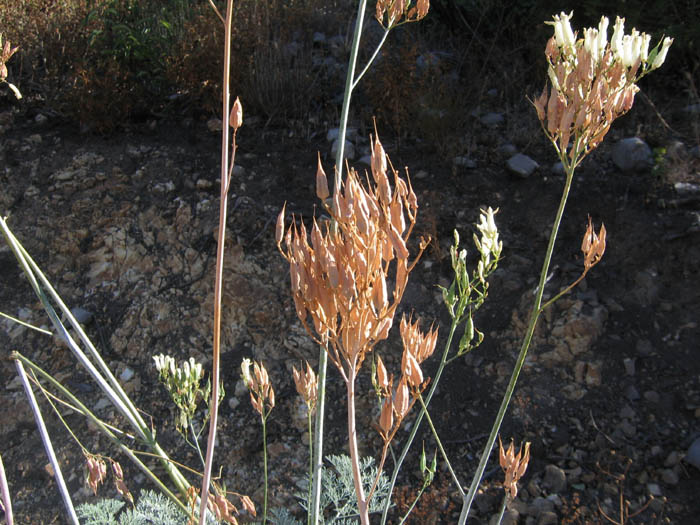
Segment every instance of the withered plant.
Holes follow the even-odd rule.
[[[355,404],[355,382],[364,360],[379,342],[387,338],[394,321],[394,315],[405,291],[409,276],[427,244],[427,240],[421,239],[418,254],[411,259],[407,244],[415,224],[418,207],[417,199],[410,184],[402,179],[390,164],[377,136],[372,139],[371,171],[373,180],[364,186],[356,170],[351,169],[341,186],[336,186],[330,201],[327,179],[319,158],[316,178],[317,194],[332,219],[319,224],[315,218],[309,234],[304,224],[293,223],[285,230],[285,208],[279,213],[276,229],[276,241],[281,252],[290,265],[291,288],[298,317],[311,337],[325,349],[345,382],[347,394],[348,440],[360,516],[363,524],[369,524],[368,505],[373,489],[366,496],[362,485],[357,440]],[[381,470],[391,441],[411,406],[411,398],[426,387],[419,364],[434,351],[438,331],[421,334],[416,324],[410,325],[404,320],[401,324],[404,344],[401,377],[395,390],[382,362],[378,360],[378,380],[384,401],[379,423],[380,433],[385,443],[380,464]],[[395,285],[391,290],[386,282],[392,276]],[[388,175],[393,175],[393,189]]]

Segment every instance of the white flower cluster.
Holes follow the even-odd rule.
[[[651,35],[640,32],[633,28],[631,34],[625,35],[624,30],[625,19],[617,16],[610,42],[610,48],[615,59],[620,61],[626,68],[632,68],[638,63],[642,65],[644,71],[651,71],[661,66],[664,62],[669,48],[673,42],[673,38],[665,37],[653,50],[649,50]],[[598,28],[590,28],[584,29],[583,45],[590,54],[595,64],[603,58],[607,50],[607,31],[610,20],[602,16]],[[546,23],[554,26],[556,45],[566,53],[575,56],[576,36],[571,27],[570,21],[574,11],[568,14],[563,12],[558,15],[554,15],[554,21]]]
[[[485,266],[488,266],[491,256],[495,258],[499,258],[502,250],[502,241],[499,241],[499,236],[497,227],[495,223],[494,216],[498,209],[494,211],[490,206],[486,211],[481,210],[480,221],[476,228],[481,232],[481,239],[474,239],[478,249],[482,256]]]
[[[175,383],[184,385],[194,383],[198,384],[202,376],[202,365],[195,362],[194,358],[190,357],[188,361],[183,362],[182,367],[176,367],[174,358],[161,354],[153,357],[157,369],[163,380],[171,376]]]

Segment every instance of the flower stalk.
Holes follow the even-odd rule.
[[[533,103],[545,134],[552,143],[564,167],[565,184],[550,235],[528,324],[514,368],[468,493],[464,499],[458,525],[465,523],[523,366],[539,316],[543,312],[542,299],[556,240],[576,168],[587,155],[601,143],[614,120],[631,109],[638,88],[636,82],[645,75],[661,66],[673,39],[666,37],[653,50],[648,51],[650,37],[633,29],[631,35],[624,35],[624,19],[617,18],[611,40],[607,40],[608,18],[602,17],[598,27],[585,29],[583,38],[577,40],[570,24],[571,14],[560,13],[549,24],[554,26],[554,34],[548,42],[545,51],[551,88],[545,87],[541,95]],[[583,243],[585,274],[602,256],[605,246],[605,229],[595,238],[589,221],[589,229]],[[572,287],[570,286],[545,305],[549,305]]]

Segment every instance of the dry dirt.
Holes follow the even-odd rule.
[[[502,431],[503,440],[532,441],[532,459],[515,506],[520,523],[605,523],[600,508],[619,521],[618,502],[622,497],[634,512],[655,497],[630,523],[695,524],[700,510],[700,470],[682,459],[700,433],[699,284],[698,199],[680,199],[668,180],[651,173],[620,173],[610,161],[610,144],[633,133],[641,116],[626,116],[577,174],[556,248],[548,294],[574,280],[581,271],[580,241],[589,215],[608,229],[608,247],[603,260],[575,290],[543,317]],[[134,401],[152,420],[165,447],[176,459],[199,469],[195,454],[173,430],[173,409],[157,379],[151,356],[161,352],[210,364],[210,331],[218,201],[218,136],[197,120],[159,121],[105,138],[79,134],[55,117],[37,121],[33,112],[4,111],[0,141],[0,211],[70,307],[90,312],[85,328]],[[436,285],[451,281],[448,249],[454,228],[469,242],[481,206],[500,207],[497,217],[505,255],[476,323],[486,335],[483,345],[448,368],[430,410],[462,482],[467,486],[519,348],[518,343],[564,180],[549,171],[554,151],[538,138],[534,112],[521,114],[508,114],[506,127],[475,132],[474,169],[462,169],[409,138],[398,144],[386,133],[382,141],[396,166],[409,166],[420,207],[418,231],[433,235],[433,245],[411,277],[402,310],[441,324],[440,349],[449,325]],[[282,205],[307,220],[313,215],[316,150],[323,152],[330,172],[329,148],[322,125],[316,134],[295,134],[249,121],[241,128],[227,230],[222,363],[226,391],[216,457],[228,487],[249,494],[259,507],[262,500],[262,457],[260,426],[238,381],[240,361],[246,356],[266,362],[279,400],[268,425],[273,503],[299,512],[294,496],[306,466],[305,423],[289,370],[303,359],[316,363],[318,352],[297,321],[289,292],[288,271],[274,244],[274,220]],[[34,422],[11,361],[0,361],[0,451],[8,475],[17,523],[64,523],[65,517]],[[115,416],[94,384],[58,340],[1,321],[0,344],[4,357],[16,349],[55,375],[107,420]],[[41,326],[49,323],[7,246],[0,246],[0,310]],[[79,447],[43,405],[70,491],[77,502],[90,501]],[[455,523],[460,504],[443,468],[412,523]],[[327,451],[344,450],[344,397],[340,378],[330,371]],[[471,523],[488,523],[500,502],[502,473],[494,462],[489,468]],[[525,180],[509,174],[497,149],[501,141],[510,141],[544,166]],[[375,454],[380,441],[370,424],[374,411],[368,374],[359,381],[362,452]],[[115,455],[125,467],[129,463],[70,410],[66,417],[90,452]],[[402,496],[419,486],[416,457],[410,455],[400,482]],[[686,156],[671,163],[690,182],[698,183],[698,161]],[[150,486],[144,476],[127,467],[127,480],[133,492]],[[400,349],[395,336],[379,349],[392,364]],[[421,439],[432,454],[434,439],[421,428]],[[99,495],[115,496],[113,486],[106,484]]]

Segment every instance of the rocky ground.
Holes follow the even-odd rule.
[[[700,422],[699,298],[700,162],[690,134],[664,132],[656,145],[667,145],[668,157],[654,169],[646,144],[618,142],[661,126],[641,101],[578,171],[557,245],[548,294],[575,280],[583,267],[579,248],[589,215],[608,229],[608,247],[603,260],[578,287],[548,310],[541,321],[502,432],[503,440],[532,441],[532,461],[504,524],[607,523],[604,514],[621,523],[620,500],[629,511],[629,523],[695,523],[700,509]],[[214,266],[218,205],[216,121],[155,121],[106,138],[76,134],[72,126],[44,113],[9,108],[0,113],[0,208],[15,233],[77,315],[126,390],[152,421],[164,446],[179,460],[198,468],[196,456],[173,429],[173,409],[157,379],[151,356],[162,353],[210,364]],[[486,337],[482,346],[448,368],[430,410],[463,484],[468,484],[513,365],[562,185],[551,148],[540,139],[534,111],[524,108],[473,113],[474,147],[455,158],[441,158],[417,141],[381,137],[396,167],[408,165],[420,204],[418,231],[433,236],[433,244],[411,277],[402,310],[441,324],[440,349],[449,321],[436,286],[451,281],[448,250],[454,228],[468,241],[481,207],[496,207],[505,257],[491,284],[491,295],[475,321]],[[306,420],[291,377],[291,367],[306,358],[315,365],[318,351],[297,320],[289,292],[288,271],[274,244],[274,221],[284,201],[288,211],[308,219],[313,215],[316,150],[323,152],[327,172],[332,167],[327,123],[301,136],[248,117],[239,134],[239,147],[230,200],[224,291],[222,368],[226,389],[216,457],[228,487],[249,494],[259,507],[262,500],[262,456],[260,427],[238,375],[244,356],[266,362],[278,399],[268,428],[273,505],[299,511],[295,498],[307,465]],[[17,523],[60,523],[64,520],[56,487],[13,364],[5,359],[0,364],[0,450],[10,483]],[[0,322],[0,343],[5,356],[17,349],[54,374],[106,419],[114,418],[115,411],[59,341],[4,320]],[[7,245],[0,246],[0,311],[38,325],[49,324]],[[443,463],[437,479],[416,511],[413,523],[455,523],[461,503]],[[91,501],[79,449],[54,417],[48,421],[75,502]],[[327,451],[341,452],[345,448],[344,394],[339,376],[330,372]],[[360,438],[364,455],[376,454],[381,442],[370,424],[376,415],[368,374],[359,379]],[[489,523],[502,497],[502,471],[493,462],[476,502],[473,523]],[[76,415],[65,414],[90,452],[117,453]],[[416,458],[410,456],[396,494],[400,509],[420,484]],[[672,127],[685,130],[698,115],[680,103],[663,109]],[[353,139],[357,166],[362,167],[369,129],[360,129]],[[150,486],[144,476],[129,468],[126,477],[133,492]],[[379,349],[391,365],[401,349],[395,336]],[[420,430],[427,451],[436,447],[428,432]],[[99,494],[114,496],[113,487],[105,486]]]

